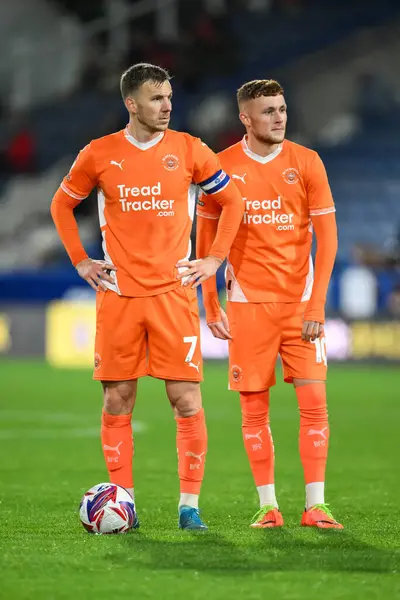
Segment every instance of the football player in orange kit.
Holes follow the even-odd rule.
[[[260,509],[253,518],[252,527],[265,528],[284,525],[275,495],[274,476],[274,448],[269,423],[269,390],[275,383],[275,364],[279,353],[281,357],[285,381],[294,385],[300,412],[299,448],[306,484],[306,505],[301,524],[321,528],[343,528],[332,516],[324,496],[325,471],[328,451],[329,431],[325,386],[327,367],[324,331],[324,310],[328,286],[337,250],[337,234],[334,203],[323,163],[317,153],[285,139],[287,112],[282,87],[275,80],[255,80],[242,85],[237,94],[241,121],[247,130],[243,140],[220,153],[221,165],[237,184],[242,194],[245,211],[238,233],[229,253],[226,276],[227,288],[227,316],[220,307],[214,277],[202,285],[208,325],[216,338],[229,339],[230,389],[240,391],[243,439],[260,500]],[[203,196],[198,203],[197,256],[208,256],[222,211],[211,197]],[[317,245],[315,275],[311,255],[313,230],[316,235]]]
[[[60,237],[77,272],[97,291],[94,378],[102,382],[104,394],[101,435],[104,454],[110,481],[127,488],[134,498],[132,469],[133,447],[131,416],[135,404],[138,378],[147,375],[165,380],[166,392],[174,412],[177,426],[177,444],[180,482],[179,527],[183,529],[208,529],[199,516],[198,502],[207,448],[207,433],[199,383],[202,379],[202,361],[199,339],[199,319],[195,286],[214,274],[226,256],[236,234],[243,214],[243,202],[236,186],[222,169],[218,158],[200,139],[168,129],[170,119],[172,91],[169,74],[161,67],[141,63],[131,67],[121,76],[121,93],[129,115],[129,122],[125,129],[90,142],[80,153],[53,198],[51,212]],[[190,235],[195,205],[196,184],[208,195],[212,195],[221,209],[221,219],[208,255],[195,263],[196,284],[186,287],[178,277],[190,255]],[[103,240],[104,260],[91,260],[82,246],[73,210],[97,187],[99,219]]]

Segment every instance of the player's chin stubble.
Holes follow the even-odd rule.
[[[155,124],[155,128],[159,131],[163,131],[167,129],[169,125],[170,121],[170,118],[167,119],[169,120],[163,119],[161,121],[161,117]]]
[[[256,139],[261,143],[268,144],[273,144],[282,143],[284,140],[285,136],[285,132],[276,132],[276,134],[270,134],[266,135],[258,134],[255,135]]]
[[[168,128],[169,124],[169,120],[164,122],[159,121],[158,119],[151,121],[144,118],[140,115],[137,115],[137,119],[140,124],[146,128],[148,132],[153,133],[164,131]]]

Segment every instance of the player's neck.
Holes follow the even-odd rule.
[[[275,152],[281,145],[281,143],[269,144],[265,142],[261,142],[252,136],[247,133],[246,140],[247,146],[251,152],[261,157],[265,157]]]
[[[161,132],[159,131],[152,132],[143,127],[140,123],[130,120],[127,126],[127,131],[137,142],[142,143],[146,143],[150,141],[159,136]]]

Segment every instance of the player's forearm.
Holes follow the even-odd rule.
[[[197,220],[196,241],[196,252],[197,258],[203,258],[211,254],[211,250],[218,228],[218,218],[207,218],[199,215]],[[220,308],[216,280],[215,275],[202,283],[202,288],[203,302],[206,313],[206,318],[207,322],[216,322],[220,320]]]
[[[59,189],[53,198],[51,205],[51,214],[59,236],[68,254],[73,265],[75,266],[80,262],[88,257],[80,238],[79,234],[78,225],[74,215],[74,208],[80,203],[60,189]]]
[[[325,319],[325,306],[327,293],[338,247],[337,231],[335,213],[312,217],[313,227],[316,235],[317,245],[315,264],[315,269],[313,290],[304,316],[305,320],[315,321],[323,323]]]
[[[212,196],[222,208],[222,212],[218,221],[218,226],[214,240],[208,254],[224,260],[228,254],[238,231],[244,212],[244,204],[241,196],[237,188],[234,183],[230,182],[225,189]]]

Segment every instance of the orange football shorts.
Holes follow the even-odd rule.
[[[166,293],[147,297],[132,297],[120,296],[112,291],[98,292],[96,304],[96,330],[94,380],[118,381],[131,380],[147,375],[166,380],[202,381],[202,361],[200,345],[200,325],[196,291],[184,286],[180,286]]]
[[[233,339],[229,344],[229,388],[238,391],[262,391],[276,384],[275,367],[279,353],[281,358],[285,382],[292,383],[293,378],[320,380],[326,380],[327,371],[326,348],[325,338],[321,338],[314,342],[304,342],[301,338],[303,319],[306,303],[242,303],[228,301],[227,312],[231,333]]]

